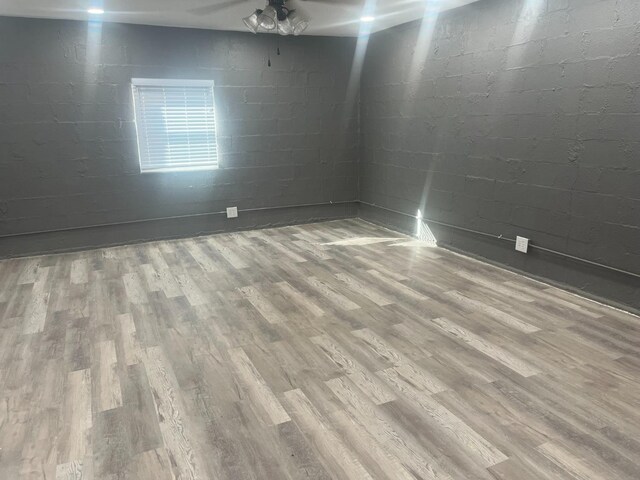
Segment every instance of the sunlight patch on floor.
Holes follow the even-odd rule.
[[[427,244],[433,247],[437,247],[437,239],[428,225],[424,220],[421,210],[418,209],[416,219],[416,231],[415,236],[418,240]]]
[[[393,237],[395,238],[387,237],[357,237],[343,240],[336,241],[328,243],[324,243],[323,245],[334,246],[359,246],[370,245],[379,243],[392,242],[404,239],[401,237]]]

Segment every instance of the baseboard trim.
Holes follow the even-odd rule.
[[[518,254],[513,248],[512,242],[506,242],[500,237],[491,235],[479,236],[472,230],[458,228],[444,224],[432,224],[426,220],[435,232],[439,246],[457,253],[507,270],[546,284],[566,290],[581,297],[640,316],[640,280],[627,272],[603,269],[600,265],[593,265],[579,262],[569,256],[565,258],[543,249],[533,250],[527,255]],[[406,234],[415,235],[415,227],[416,217],[360,201],[358,216],[364,220]]]
[[[276,227],[358,217],[391,230],[413,235],[415,227],[415,217],[354,200],[350,201],[287,206],[266,207],[240,210],[241,215],[236,219],[226,219],[224,212],[216,212],[102,225],[0,237],[0,259],[70,252],[172,239],[194,237],[229,232]],[[640,316],[640,282],[615,271],[599,271],[598,267],[572,262],[570,258],[564,259],[539,249],[528,256],[516,255],[511,246],[498,237],[476,236],[472,230],[455,228],[444,224],[435,225],[439,246],[463,255],[525,276],[546,284],[564,289],[585,298],[635,314]]]
[[[640,310],[629,305],[623,304],[585,291],[568,284],[556,281],[527,272],[513,267],[509,265],[494,261],[488,258],[477,255],[448,246],[441,246],[445,249],[457,254],[494,267],[504,269],[510,272],[520,275],[537,282],[552,287],[559,288],[579,297],[601,305],[640,317]]]
[[[277,227],[356,217],[358,208],[357,201],[348,201],[298,205],[251,208],[239,210],[240,216],[235,219],[226,219],[226,212],[214,212],[182,216],[147,219],[125,222],[20,234],[0,237],[0,259],[69,252],[171,239],[194,237],[229,232]]]

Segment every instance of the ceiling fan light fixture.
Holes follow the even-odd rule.
[[[287,0],[267,0],[268,5],[263,10],[259,9],[249,16],[243,18],[243,22],[252,33],[275,31],[281,35],[300,35],[306,30],[309,25],[309,20],[299,15],[295,10],[285,7]]]
[[[257,20],[260,28],[268,31],[276,29],[277,24],[277,11],[273,6],[269,5],[258,15]]]
[[[277,29],[279,34],[284,36],[293,34],[294,32],[294,27],[292,23],[288,17],[283,20],[278,22]]]
[[[309,21],[305,18],[300,15],[295,11],[293,11],[288,15],[288,20],[292,27],[292,33],[296,36],[300,35],[307,29],[309,25]]]
[[[246,26],[252,33],[257,34],[260,25],[258,19],[263,10],[257,9],[254,13],[247,17],[243,18],[243,21]]]

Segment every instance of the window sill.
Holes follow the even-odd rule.
[[[141,174],[154,173],[176,173],[183,172],[206,171],[214,171],[219,169],[219,166],[208,166],[206,167],[181,167],[171,168],[149,169],[140,171]]]

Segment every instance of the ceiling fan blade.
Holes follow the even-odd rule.
[[[229,0],[222,2],[195,8],[189,10],[190,13],[197,15],[206,15],[211,14],[216,12],[241,3],[244,3],[248,0]]]

